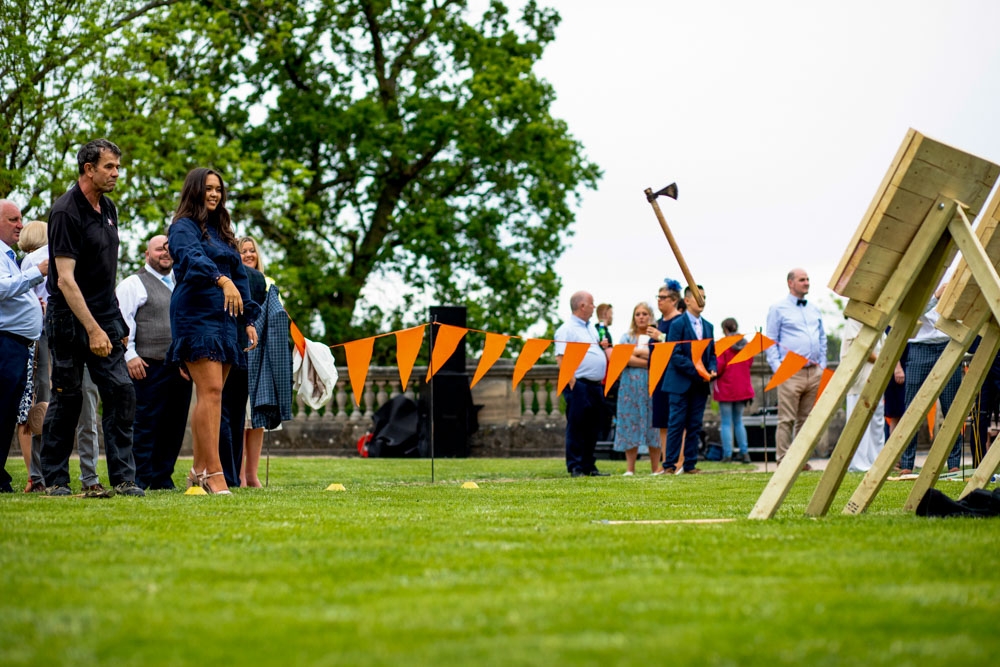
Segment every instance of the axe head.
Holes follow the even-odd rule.
[[[646,190],[647,200],[651,202],[655,200],[659,196],[664,195],[676,200],[678,195],[678,188],[676,183],[671,183],[671,184],[654,193],[649,189]]]
[[[660,190],[655,193],[657,196],[664,195],[676,200],[678,196],[678,188],[676,183],[671,183],[671,184]]]

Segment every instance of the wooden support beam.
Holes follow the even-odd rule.
[[[857,406],[849,418],[806,510],[808,516],[823,516],[828,512],[862,436],[867,428],[873,412],[892,378],[893,373],[919,317],[923,313],[936,285],[935,279],[949,253],[951,243],[945,234],[938,241],[916,281],[903,300],[892,324],[892,328],[859,399]]]
[[[765,519],[772,518],[791,488],[839,406],[868,356],[880,332],[864,326],[856,344],[848,351],[848,355],[839,366],[787,451],[749,515],[750,519]]]
[[[960,494],[960,498],[963,498],[976,489],[983,489],[990,480],[992,475],[1000,468],[1000,435],[998,435],[982,459],[979,466],[968,481],[966,486]]]
[[[858,321],[871,327],[880,330],[884,330],[890,319],[890,314],[876,309],[874,306],[854,299],[850,299],[844,311],[845,316]]]
[[[992,261],[976,237],[969,221],[961,207],[957,207],[959,215],[950,221],[948,229],[959,248],[973,275],[995,318],[1000,322],[1000,277],[993,265]]]
[[[947,345],[903,415],[882,451],[851,497],[844,510],[844,514],[859,514],[865,511],[881,488],[896,462],[917,432],[927,413],[940,395],[948,381],[961,362],[972,341],[972,331],[979,331],[991,313],[987,310],[976,315],[975,322],[970,322],[970,335],[967,340],[959,341],[951,340]]]
[[[941,468],[951,451],[979,390],[1000,348],[1000,328],[992,318],[986,326],[979,346],[957,392],[940,430],[933,443],[923,467],[904,505],[905,510],[913,512],[929,488],[933,486],[939,476]]]

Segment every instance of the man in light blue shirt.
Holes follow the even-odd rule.
[[[32,288],[41,283],[47,274],[48,259],[22,273],[12,248],[18,242],[23,225],[20,208],[8,200],[0,200],[0,441],[9,444],[16,428],[19,405],[26,386],[28,363],[31,348],[40,335],[42,324],[42,312],[41,303]],[[0,492],[12,494],[11,475],[0,465]]]
[[[765,335],[777,343],[766,351],[766,357],[772,371],[777,371],[788,352],[792,351],[806,358],[807,365],[785,382],[778,386],[778,422],[776,434],[776,458],[780,463],[791,444],[794,434],[800,431],[817,398],[822,372],[826,365],[827,341],[820,310],[806,299],[810,285],[808,274],[802,268],[794,268],[786,275],[789,293],[784,299],[771,306],[768,312]],[[807,462],[803,470],[812,469]]]
[[[602,382],[605,376],[607,367],[607,357],[602,347],[608,343],[600,340],[596,327],[589,322],[595,308],[592,294],[581,291],[573,294],[570,302],[572,315],[555,333],[555,351],[557,362],[561,366],[567,342],[583,342],[591,345],[563,393],[567,405],[566,416],[566,460],[567,470],[573,477],[590,476],[607,476],[597,471],[594,453],[598,435],[603,398]]]

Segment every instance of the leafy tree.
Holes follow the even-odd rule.
[[[168,222],[184,175],[192,166],[215,165],[226,175],[238,227],[262,236],[291,315],[306,330],[321,322],[328,341],[335,342],[424,321],[420,298],[468,306],[471,326],[515,333],[548,316],[560,285],[552,268],[572,230],[574,200],[582,188],[593,187],[600,175],[562,121],[551,116],[553,89],[532,71],[558,26],[559,15],[530,1],[514,25],[501,1],[494,1],[474,25],[465,0],[201,0],[155,0],[129,13],[125,0],[105,2],[100,9],[13,0],[2,11],[21,11],[24,25],[44,24],[40,12],[53,14],[44,84],[20,94],[24,104],[46,120],[28,161],[14,137],[28,132],[14,128],[0,138],[0,184],[58,196],[72,178],[56,183],[81,141],[108,135],[123,148],[126,174],[115,196],[133,234],[122,258],[135,260],[139,242]],[[388,300],[366,290],[374,283],[402,286]],[[4,77],[26,78],[0,59]]]
[[[260,210],[249,210],[253,226],[285,252],[281,283],[293,293],[292,316],[316,312],[335,341],[370,332],[370,321],[388,316],[394,327],[426,319],[423,312],[410,312],[418,294],[428,289],[439,302],[466,304],[473,326],[514,333],[547,316],[560,285],[552,267],[562,252],[573,220],[572,201],[580,187],[593,186],[600,175],[561,121],[550,115],[554,90],[533,72],[560,19],[556,13],[528,2],[517,30],[509,24],[503,3],[492,2],[478,26],[467,22],[466,2],[458,0],[326,1],[300,4],[273,2],[253,13],[258,4],[235,4],[232,10],[246,16],[244,42],[257,45],[247,76],[253,90],[246,102],[267,107],[267,117],[242,138],[245,148],[259,154],[274,176]],[[356,311],[365,287],[375,278],[403,283],[402,307],[390,313],[376,302],[367,313]]]
[[[82,137],[88,138],[88,108],[100,94],[95,85],[95,64],[121,29],[151,12],[170,5],[177,0],[151,0],[143,4],[122,0],[106,0],[100,3],[72,3],[49,0],[4,0],[0,6],[0,115],[5,120],[0,126],[0,197],[18,196],[25,200],[24,215],[44,213],[53,198],[62,193],[75,176],[75,154]]]

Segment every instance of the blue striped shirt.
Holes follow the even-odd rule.
[[[32,288],[42,282],[45,278],[37,267],[32,267],[23,272],[14,260],[7,255],[10,246],[0,240],[0,331],[15,334],[31,340],[37,340],[41,334],[42,322],[42,310],[40,302]]]

